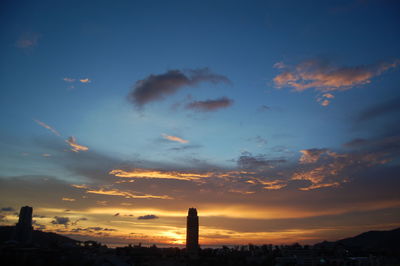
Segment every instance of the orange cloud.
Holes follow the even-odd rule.
[[[78,80],[82,83],[89,83],[92,81],[88,78],[84,78],[86,79],[80,79]]]
[[[137,168],[134,170],[130,171],[126,171],[119,169],[115,169],[109,172],[109,174],[119,177],[132,178],[136,178],[159,179],[167,179],[188,180],[194,180],[209,177],[212,175],[208,173],[203,174],[191,173],[180,172],[174,171],[169,172],[165,171],[149,170]]]
[[[307,149],[303,150],[301,150],[299,151],[303,154],[302,155],[299,160],[301,164],[314,163],[318,161],[323,154],[327,152],[327,149]]]
[[[61,136],[61,134],[56,130],[50,126],[41,121],[34,119],[33,119],[36,123],[45,128],[49,130],[53,133],[58,136]]]
[[[292,68],[288,67],[282,63],[277,63],[284,72],[276,76],[273,80],[277,88],[290,87],[295,91],[300,92],[312,88],[318,91],[326,92],[331,91],[339,91],[351,89],[353,87],[370,83],[372,78],[380,75],[384,72],[392,68],[396,67],[400,64],[400,60],[395,60],[392,62],[387,62],[365,66],[364,65],[351,67],[336,67],[320,60],[308,60],[301,63]],[[323,106],[329,105],[330,99],[334,98],[332,94],[324,94],[320,101]]]
[[[254,178],[250,180],[247,180],[246,183],[252,184],[257,185],[255,184],[260,184],[264,186],[263,188],[267,190],[277,190],[283,188],[287,186],[287,181],[282,180],[264,181],[258,178]]]
[[[97,194],[115,196],[121,196],[126,198],[145,199],[153,199],[151,198],[158,199],[173,199],[172,197],[165,195],[160,196],[156,195],[145,194],[141,195],[137,195],[130,192],[122,191],[117,189],[113,189],[105,190],[107,189],[91,190],[90,189],[85,192],[88,193]]]
[[[317,102],[318,102],[323,106],[328,106],[333,98],[334,98],[336,97],[332,94],[330,93],[326,93],[324,94],[320,97],[317,98]]]
[[[70,137],[66,140],[65,141],[71,146],[71,150],[75,152],[84,151],[86,151],[90,149],[86,146],[81,145],[76,142],[76,138],[72,136]]]
[[[168,135],[163,133],[162,135],[164,139],[165,139],[176,142],[183,143],[187,143],[190,141],[186,140],[185,140],[179,137]]]

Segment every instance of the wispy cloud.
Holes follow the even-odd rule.
[[[61,134],[56,130],[50,126],[43,122],[35,119],[33,119],[36,123],[45,128],[49,130],[53,133],[58,136],[61,136]]]
[[[359,121],[364,121],[388,114],[391,114],[400,112],[400,97],[398,97],[388,101],[372,106],[366,109],[359,115],[358,120]]]
[[[104,195],[117,196],[121,196],[126,198],[145,199],[172,199],[172,197],[165,195],[159,195],[141,194],[137,193],[137,194],[127,191],[123,191],[118,189],[98,189],[90,190],[90,189],[85,192],[87,193]]]
[[[175,142],[184,143],[182,144],[187,143],[189,142],[189,141],[176,136],[168,135],[163,133],[162,136],[165,139]]]
[[[162,74],[151,75],[143,79],[136,82],[133,89],[128,95],[128,99],[139,108],[150,102],[164,99],[166,97],[175,93],[180,89],[186,86],[196,86],[203,82],[210,82],[214,84],[221,83],[230,83],[229,79],[222,75],[212,73],[208,68],[201,68],[203,69],[175,70],[170,70]]]
[[[166,179],[187,180],[195,180],[208,177],[211,175],[208,173],[203,174],[186,172],[170,171],[162,171],[147,169],[136,169],[131,171],[127,171],[119,169],[115,169],[109,172],[109,174],[119,177],[132,178],[156,179]]]
[[[334,97],[332,93],[327,94],[327,92],[340,91],[351,89],[358,86],[370,83],[373,78],[380,75],[384,72],[399,65],[400,60],[394,60],[390,62],[383,62],[369,65],[351,66],[334,66],[329,62],[317,59],[304,61],[293,67],[281,65],[280,69],[284,71],[273,79],[277,88],[289,87],[293,89],[293,91],[300,92],[309,89],[314,89],[325,94],[317,100],[324,106],[329,105],[331,99]]]
[[[87,78],[80,78],[80,79],[69,77],[64,77],[62,80],[68,83],[72,83],[79,82],[85,84],[91,83],[92,81],[91,79]],[[72,86],[68,87],[70,88],[74,88],[73,84]]]
[[[263,112],[267,111],[271,109],[272,108],[266,105],[261,105],[258,109],[257,107],[257,111],[262,112]]]
[[[23,49],[32,48],[36,46],[37,46],[40,35],[36,33],[23,33],[16,42],[16,46]]]
[[[206,112],[215,111],[222,108],[226,108],[232,105],[234,101],[226,97],[220,97],[222,98],[214,99],[210,99],[203,101],[194,101],[189,103],[184,107],[187,109],[193,109],[193,110]]]
[[[87,146],[81,145],[76,142],[76,138],[72,136],[70,137],[66,140],[65,141],[71,146],[71,150],[75,152],[84,151],[86,151],[90,149]]]
[[[67,82],[71,83],[76,81],[76,79],[67,77],[66,77],[62,79],[66,82]]]

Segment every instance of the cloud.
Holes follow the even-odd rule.
[[[72,78],[70,78],[66,77],[62,79],[66,82],[67,82],[71,83],[76,81],[76,79]]]
[[[278,62],[274,64],[273,67],[279,69],[283,69],[287,67],[283,62]]]
[[[70,224],[75,225],[79,224],[77,223],[81,221],[85,221],[89,220],[85,217],[81,217],[83,218],[79,218]]]
[[[358,121],[366,121],[377,117],[400,112],[400,97],[398,97],[388,101],[378,104],[368,108],[362,112],[361,113],[358,117]]]
[[[84,78],[86,79],[80,79],[78,80],[82,83],[89,83],[92,81],[88,78]]]
[[[255,136],[257,137],[247,139],[250,141],[253,141],[257,143],[259,147],[261,147],[267,144],[268,141],[266,141],[268,140],[260,136]]]
[[[266,105],[261,105],[257,110],[257,111],[262,112],[263,112],[267,111],[271,109],[272,108]]]
[[[183,143],[187,143],[190,141],[181,138],[179,137],[168,135],[163,133],[162,136],[165,139],[176,142]]]
[[[261,184],[263,187],[263,189],[270,190],[278,190],[287,186],[287,182],[284,180],[279,180],[265,181],[258,178],[253,178],[251,179],[246,181],[247,183],[254,184]]]
[[[384,72],[399,65],[400,60],[394,60],[390,62],[383,62],[369,65],[351,66],[335,66],[326,61],[317,59],[304,61],[293,67],[285,66],[281,68],[283,72],[275,77],[273,80],[277,88],[289,87],[293,89],[293,91],[300,92],[309,89],[314,89],[325,94],[316,100],[324,106],[328,106],[333,96],[330,92],[329,95],[327,92],[348,90],[358,86],[370,83],[372,78],[380,75]]]
[[[40,35],[36,33],[23,33],[16,42],[16,46],[23,49],[32,48],[36,46],[38,46],[37,45]]]
[[[155,179],[166,179],[187,180],[195,180],[211,176],[207,173],[203,174],[178,171],[162,171],[158,170],[144,169],[136,168],[136,169],[129,171],[119,169],[115,169],[109,172],[109,174],[114,175],[118,177],[132,178]]]
[[[318,102],[323,106],[328,106],[333,98],[335,98],[335,96],[331,93],[324,93],[323,95],[317,98],[317,102]]]
[[[169,150],[174,151],[180,152],[189,150],[201,148],[203,146],[199,145],[185,145],[181,146],[169,148]]]
[[[344,183],[349,182],[351,177],[356,173],[365,169],[384,164],[390,161],[389,154],[386,150],[381,150],[356,152],[341,154],[325,149],[310,149],[301,151],[304,152],[299,162],[306,168],[301,168],[294,171],[290,180],[306,180],[310,182],[309,186],[298,188],[301,190],[311,190],[326,187],[337,187]],[[323,153],[327,156],[322,157]]]
[[[238,166],[243,169],[258,170],[263,170],[273,168],[278,164],[286,162],[286,160],[282,159],[266,159],[266,156],[261,154],[261,155],[254,156],[250,153],[249,152],[245,152],[244,151],[237,161]]]
[[[194,101],[189,103],[184,107],[187,109],[192,109],[194,110],[206,112],[215,111],[222,108],[226,108],[232,105],[234,101],[226,97],[222,97],[217,99],[212,100],[210,99],[203,101]]]
[[[2,207],[0,210],[0,211],[7,212],[12,212],[16,211],[14,208],[10,207]]]
[[[65,141],[71,146],[71,150],[75,152],[84,151],[86,151],[90,149],[86,146],[81,145],[76,142],[76,138],[72,136],[70,137],[66,140]]]
[[[221,75],[212,73],[208,68],[201,68],[203,69],[184,70],[186,71],[176,70],[170,70],[162,74],[151,75],[143,79],[136,82],[133,89],[128,95],[128,99],[139,108],[150,102],[164,99],[166,97],[175,93],[180,89],[186,86],[195,86],[203,82],[210,82],[214,84],[221,83],[230,83],[229,79]]]
[[[71,220],[67,217],[63,217],[55,216],[53,221],[51,221],[52,224],[59,225],[64,225],[66,227],[69,225],[70,221]]]
[[[121,196],[126,198],[145,199],[173,199],[169,196],[165,195],[158,196],[160,195],[140,194],[135,194],[131,192],[127,191],[123,191],[118,189],[106,189],[103,188],[99,189],[90,189],[85,192],[88,193],[115,196]]]
[[[139,216],[137,219],[140,220],[145,220],[158,219],[159,217],[155,215],[150,214],[150,215]]]
[[[312,148],[314,149],[309,149],[301,150],[299,151],[303,154],[302,155],[299,160],[301,164],[313,163],[317,162],[322,154],[326,153],[329,150],[325,149],[320,149]]]
[[[79,79],[67,77],[66,77],[62,79],[64,80],[64,81],[69,83],[73,83],[78,80],[80,82],[85,84],[90,83],[91,83],[91,80],[88,78],[83,78]],[[74,88],[74,86],[69,87],[72,88]]]
[[[63,197],[62,200],[65,201],[73,202],[77,200],[73,198],[71,198]]]
[[[33,119],[36,123],[45,128],[49,130],[54,134],[58,136],[61,136],[61,134],[56,130],[50,126],[41,121],[34,119]]]

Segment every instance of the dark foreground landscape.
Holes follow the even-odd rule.
[[[212,249],[210,248],[200,249],[198,254],[188,254],[185,249],[173,248],[144,247],[140,245],[114,248],[110,248],[94,241],[81,242],[58,234],[33,230],[31,243],[21,244],[12,239],[15,233],[15,226],[1,226],[0,231],[0,265],[105,265],[217,265],[400,265],[400,228],[389,231],[370,231],[351,238],[348,238],[334,242],[324,242],[309,246],[304,246],[297,244],[281,246],[267,245],[258,246],[250,244],[243,246],[225,247]]]

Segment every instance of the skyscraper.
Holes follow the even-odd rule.
[[[23,208],[22,206],[19,215],[19,220],[17,224],[16,225],[16,237],[15,235],[16,240],[22,243],[27,243],[31,241],[32,239],[32,233],[33,229],[32,224],[32,216],[33,208],[28,206],[24,206]]]
[[[187,221],[187,225],[186,244],[186,248],[189,253],[197,253],[199,247],[198,243],[199,231],[199,221],[196,208],[189,208],[188,212]]]

